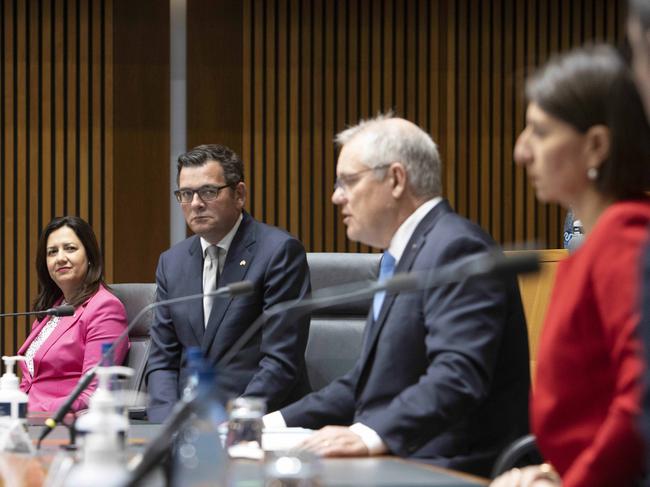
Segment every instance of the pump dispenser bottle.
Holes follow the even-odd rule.
[[[26,423],[27,414],[28,396],[19,389],[19,382],[18,378],[14,372],[15,363],[19,360],[25,360],[24,356],[3,356],[2,358],[5,364],[5,372],[0,379],[0,416],[9,416],[13,419],[19,419]]]
[[[111,379],[114,375],[129,376],[133,376],[133,369],[127,367],[117,366],[111,366],[109,367],[98,367],[96,373],[98,380],[98,386],[96,390],[90,398],[88,412],[80,416],[75,423],[75,428],[78,434],[83,438],[92,433],[102,432],[106,430],[114,432],[120,443],[124,445],[129,426],[128,419],[122,414],[117,413],[119,405],[110,386]],[[85,438],[83,442],[85,445]]]
[[[127,477],[127,472],[124,455],[125,449],[125,438],[128,427],[128,419],[115,411],[118,405],[109,386],[112,375],[123,375],[130,376],[134,371],[126,366],[97,367],[98,387],[90,399],[88,412],[77,419],[76,426],[77,431],[83,434],[83,451],[81,461],[74,466],[64,484],[76,487],[110,487],[123,485]]]

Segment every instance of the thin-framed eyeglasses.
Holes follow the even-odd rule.
[[[196,193],[203,202],[207,202],[215,200],[222,189],[233,186],[233,184],[226,184],[221,186],[207,185],[202,186],[196,190],[187,188],[182,188],[175,191],[173,193],[179,203],[183,204],[187,204],[192,202]]]
[[[357,182],[361,177],[361,175],[367,172],[384,169],[390,166],[393,163],[385,163],[374,167],[370,167],[350,174],[345,174],[340,176],[336,178],[334,186],[334,192],[340,189],[345,192]]]

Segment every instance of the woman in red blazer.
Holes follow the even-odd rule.
[[[103,266],[101,254],[96,238],[89,224],[74,215],[54,219],[47,225],[40,238],[37,251],[36,263],[40,292],[34,303],[34,310],[45,310],[53,306],[68,304],[75,307],[74,316],[57,318],[46,315],[34,322],[31,333],[18,352],[26,357],[26,362],[20,362],[23,375],[20,388],[29,395],[29,411],[53,411],[59,408],[83,374],[100,361],[102,344],[112,342],[125,330],[127,323],[124,306],[107,288],[103,280]],[[94,381],[73,404],[72,409],[76,411],[87,407],[89,398],[97,385]],[[122,363],[128,350],[128,340],[124,340],[115,348],[114,363]]]
[[[650,132],[638,93],[623,61],[612,47],[597,46],[576,50],[551,60],[527,85],[528,104],[525,129],[518,138],[514,153],[516,162],[524,167],[540,201],[559,203],[566,208],[571,208],[584,225],[586,240],[576,252],[560,263],[538,350],[535,387],[531,403],[532,428],[541,452],[548,464],[513,470],[496,479],[493,486],[624,486],[632,484],[642,476],[642,444],[635,424],[639,413],[640,379],[643,366],[636,331],[639,315],[640,260],[650,222],[650,200],[644,193],[650,186]]]

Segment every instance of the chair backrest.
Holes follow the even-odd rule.
[[[315,391],[351,369],[360,354],[363,330],[371,300],[339,305],[316,311],[312,315],[309,338],[306,353],[306,361],[309,378]],[[312,291],[358,282],[377,279],[380,254],[344,253],[307,253],[311,276]],[[150,347],[149,329],[153,322],[153,311],[145,314],[129,334],[131,345],[126,364],[136,371],[130,383],[130,389],[146,392],[144,374]],[[155,301],[156,286],[152,283],[125,283],[111,285],[112,290],[125,306],[129,324],[145,306]]]
[[[134,375],[129,382],[129,389],[146,393],[146,387],[144,375],[150,347],[150,341],[149,330],[153,321],[153,311],[149,311],[143,315],[133,329],[129,332],[130,348],[125,365],[134,369]],[[124,283],[122,284],[111,284],[110,288],[125,306],[128,321],[130,325],[133,319],[148,305],[155,301],[156,285],[152,283]]]
[[[350,303],[314,311],[312,315],[306,358],[308,374],[314,390],[318,390],[350,370],[360,355],[362,336],[371,300]],[[326,288],[377,279],[381,254],[371,253],[307,253],[311,274],[312,292]],[[538,339],[553,283],[558,262],[568,254],[563,250],[540,250],[541,270],[539,274],[520,276],[519,283],[528,326],[531,357],[531,373],[534,369]],[[134,390],[146,391],[144,374],[150,346],[149,329],[153,320],[153,312],[148,312],[130,333],[131,348],[126,364],[134,368],[135,374],[131,382]],[[156,286],[152,283],[111,284],[112,289],[125,306],[129,323],[147,305],[154,302]]]
[[[362,336],[371,300],[366,300],[331,307],[313,312],[311,320],[309,338],[305,355],[308,375],[313,389],[318,390],[349,371],[354,365],[361,353]],[[311,275],[312,291],[316,292],[325,288],[377,279],[381,254],[346,253],[308,253],[307,257]]]

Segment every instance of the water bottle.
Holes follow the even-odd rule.
[[[115,365],[113,351],[107,355],[107,352],[112,348],[112,342],[105,342],[101,344],[101,355],[102,359],[100,365],[100,366],[105,367],[109,367]]]
[[[254,460],[261,460],[265,457],[262,447],[263,417],[266,410],[266,404],[263,399],[254,397],[240,397],[230,401],[228,407],[229,413],[228,430],[226,440],[226,448],[231,458],[246,458]]]
[[[173,451],[171,479],[171,485],[177,487],[194,487],[203,486],[228,487],[228,458],[222,446],[218,430],[220,424],[226,421],[227,417],[222,404],[217,394],[214,371],[209,367],[205,367],[199,370],[196,391],[196,397],[193,401],[196,407],[195,411],[181,429],[176,439]]]
[[[585,238],[582,224],[580,220],[574,220],[572,232],[572,236],[569,242],[568,247],[569,253],[574,253],[582,244]]]
[[[569,250],[569,244],[573,236],[574,216],[573,211],[569,209],[567,212],[563,228],[563,248]]]
[[[200,347],[188,347],[187,352],[187,363],[189,374],[187,381],[183,390],[183,398],[189,400],[196,392],[199,380],[199,374],[202,369],[208,367],[208,365],[203,356]]]

